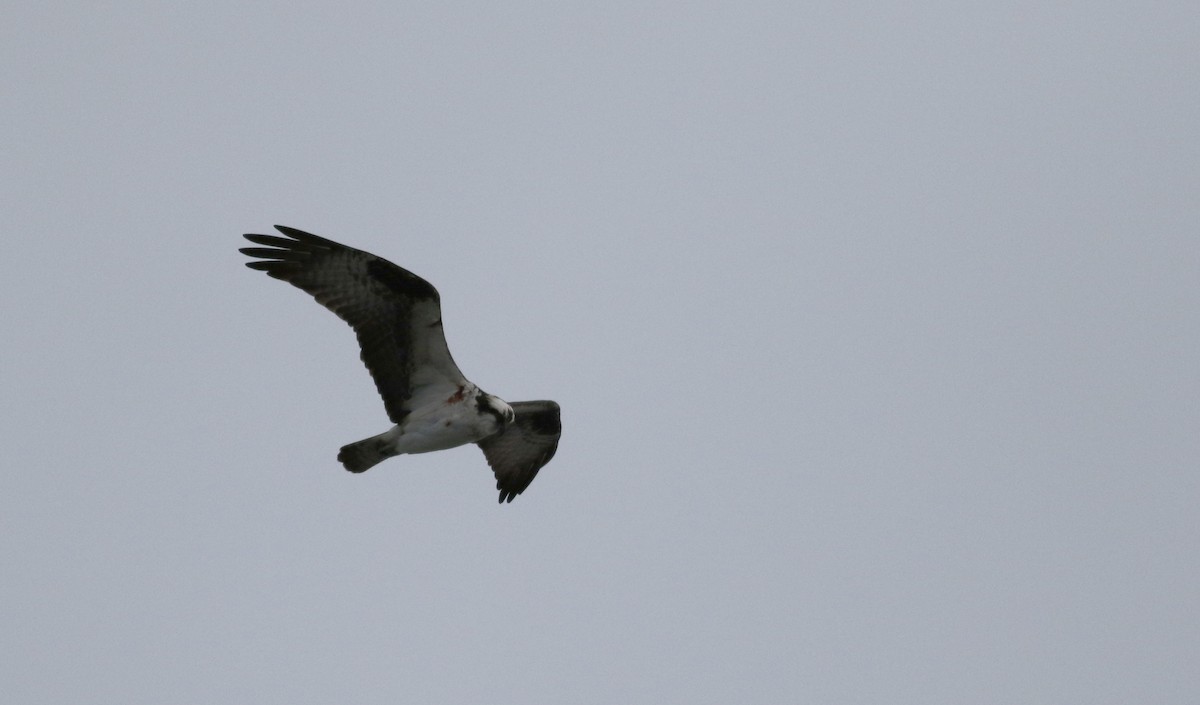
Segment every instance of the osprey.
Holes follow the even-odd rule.
[[[500,503],[509,502],[525,490],[542,467],[554,456],[561,433],[559,404],[546,400],[509,403],[485,392],[464,377],[450,355],[443,331],[439,294],[433,286],[416,275],[384,259],[293,228],[276,225],[276,229],[286,237],[245,233],[246,240],[266,247],[241,247],[240,252],[257,259],[245,265],[302,289],[354,328],[361,350],[361,358],[372,377],[394,428],[341,448],[337,459],[351,472],[361,473],[392,456],[436,451],[474,443],[481,448],[496,477]]]

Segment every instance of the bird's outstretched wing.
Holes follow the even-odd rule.
[[[560,407],[555,401],[525,401],[510,403],[515,413],[515,420],[501,431],[477,443],[483,452],[496,477],[500,503],[509,502],[527,488],[541,468],[554,457],[561,434]]]
[[[371,374],[391,420],[399,424],[414,406],[422,404],[424,395],[452,394],[465,380],[449,353],[442,328],[439,293],[429,282],[384,259],[296,229],[277,225],[276,229],[286,236],[245,234],[247,240],[266,247],[243,247],[240,252],[258,259],[245,264],[302,289],[353,327],[361,349],[361,358]]]

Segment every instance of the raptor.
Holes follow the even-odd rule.
[[[259,246],[239,249],[254,259],[245,265],[298,287],[349,324],[357,335],[362,360],[372,377],[393,427],[383,433],[343,446],[337,458],[348,471],[359,474],[392,456],[436,451],[473,443],[480,447],[497,480],[500,503],[509,502],[524,491],[555,454],[561,433],[560,406],[552,400],[507,402],[484,391],[464,377],[452,358],[443,332],[439,292],[423,278],[379,257],[291,227],[275,226],[282,235],[244,234],[245,239]]]

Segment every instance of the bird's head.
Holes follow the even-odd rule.
[[[478,406],[481,412],[485,412],[493,414],[501,427],[506,427],[514,421],[515,417],[515,413],[511,406],[506,402],[498,397],[485,393],[481,393],[478,398]]]

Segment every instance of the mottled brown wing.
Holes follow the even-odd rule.
[[[245,264],[300,288],[352,326],[357,335],[363,361],[372,376],[390,419],[397,424],[428,394],[432,398],[451,395],[465,380],[448,352],[441,321],[440,298],[435,288],[423,279],[387,260],[293,228],[275,226],[285,237],[247,233],[244,238],[263,247],[243,247],[240,252],[259,259]]]
[[[554,457],[561,434],[560,407],[555,401],[525,401],[510,403],[515,413],[515,420],[503,430],[483,440],[478,443],[495,475],[500,503],[509,502],[527,488],[541,468]]]

